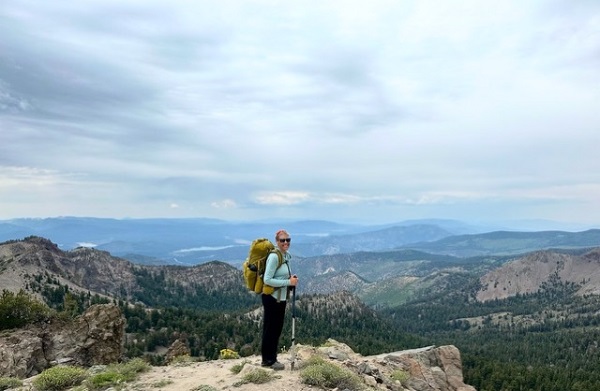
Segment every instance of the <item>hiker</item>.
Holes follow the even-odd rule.
[[[273,251],[267,258],[264,276],[264,284],[276,288],[272,294],[261,294],[264,312],[261,353],[262,353],[262,366],[271,368],[277,370],[283,370],[285,365],[277,361],[277,355],[279,340],[283,328],[286,305],[286,301],[289,290],[295,288],[298,280],[296,275],[292,275],[290,265],[291,256],[288,252],[290,246],[291,238],[287,231],[281,229],[276,232],[275,237],[277,249],[283,256],[283,264],[278,267],[279,263],[278,254]]]

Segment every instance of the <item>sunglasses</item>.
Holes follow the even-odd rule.
[[[284,239],[279,239],[280,244],[281,243],[285,243],[285,242],[289,243],[291,242],[291,238],[286,238]]]

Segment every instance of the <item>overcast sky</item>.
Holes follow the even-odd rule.
[[[231,220],[278,218],[387,222],[424,218],[448,218],[466,221],[493,221],[513,219],[544,219],[600,226],[600,0],[498,1],[326,1],[52,0],[12,0],[0,2],[0,219],[23,217],[86,216],[125,218],[158,217],[207,217]]]

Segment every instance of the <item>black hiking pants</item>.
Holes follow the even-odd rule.
[[[277,361],[278,345],[284,323],[286,305],[286,301],[277,302],[275,298],[270,295],[262,294],[261,296],[264,310],[263,323],[262,342],[261,351],[263,364],[270,365]]]

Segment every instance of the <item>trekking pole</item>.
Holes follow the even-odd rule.
[[[294,369],[296,352],[295,351],[295,320],[296,316],[295,311],[295,298],[296,286],[292,287],[292,324],[291,331],[292,335],[291,340],[291,370],[293,371]]]

